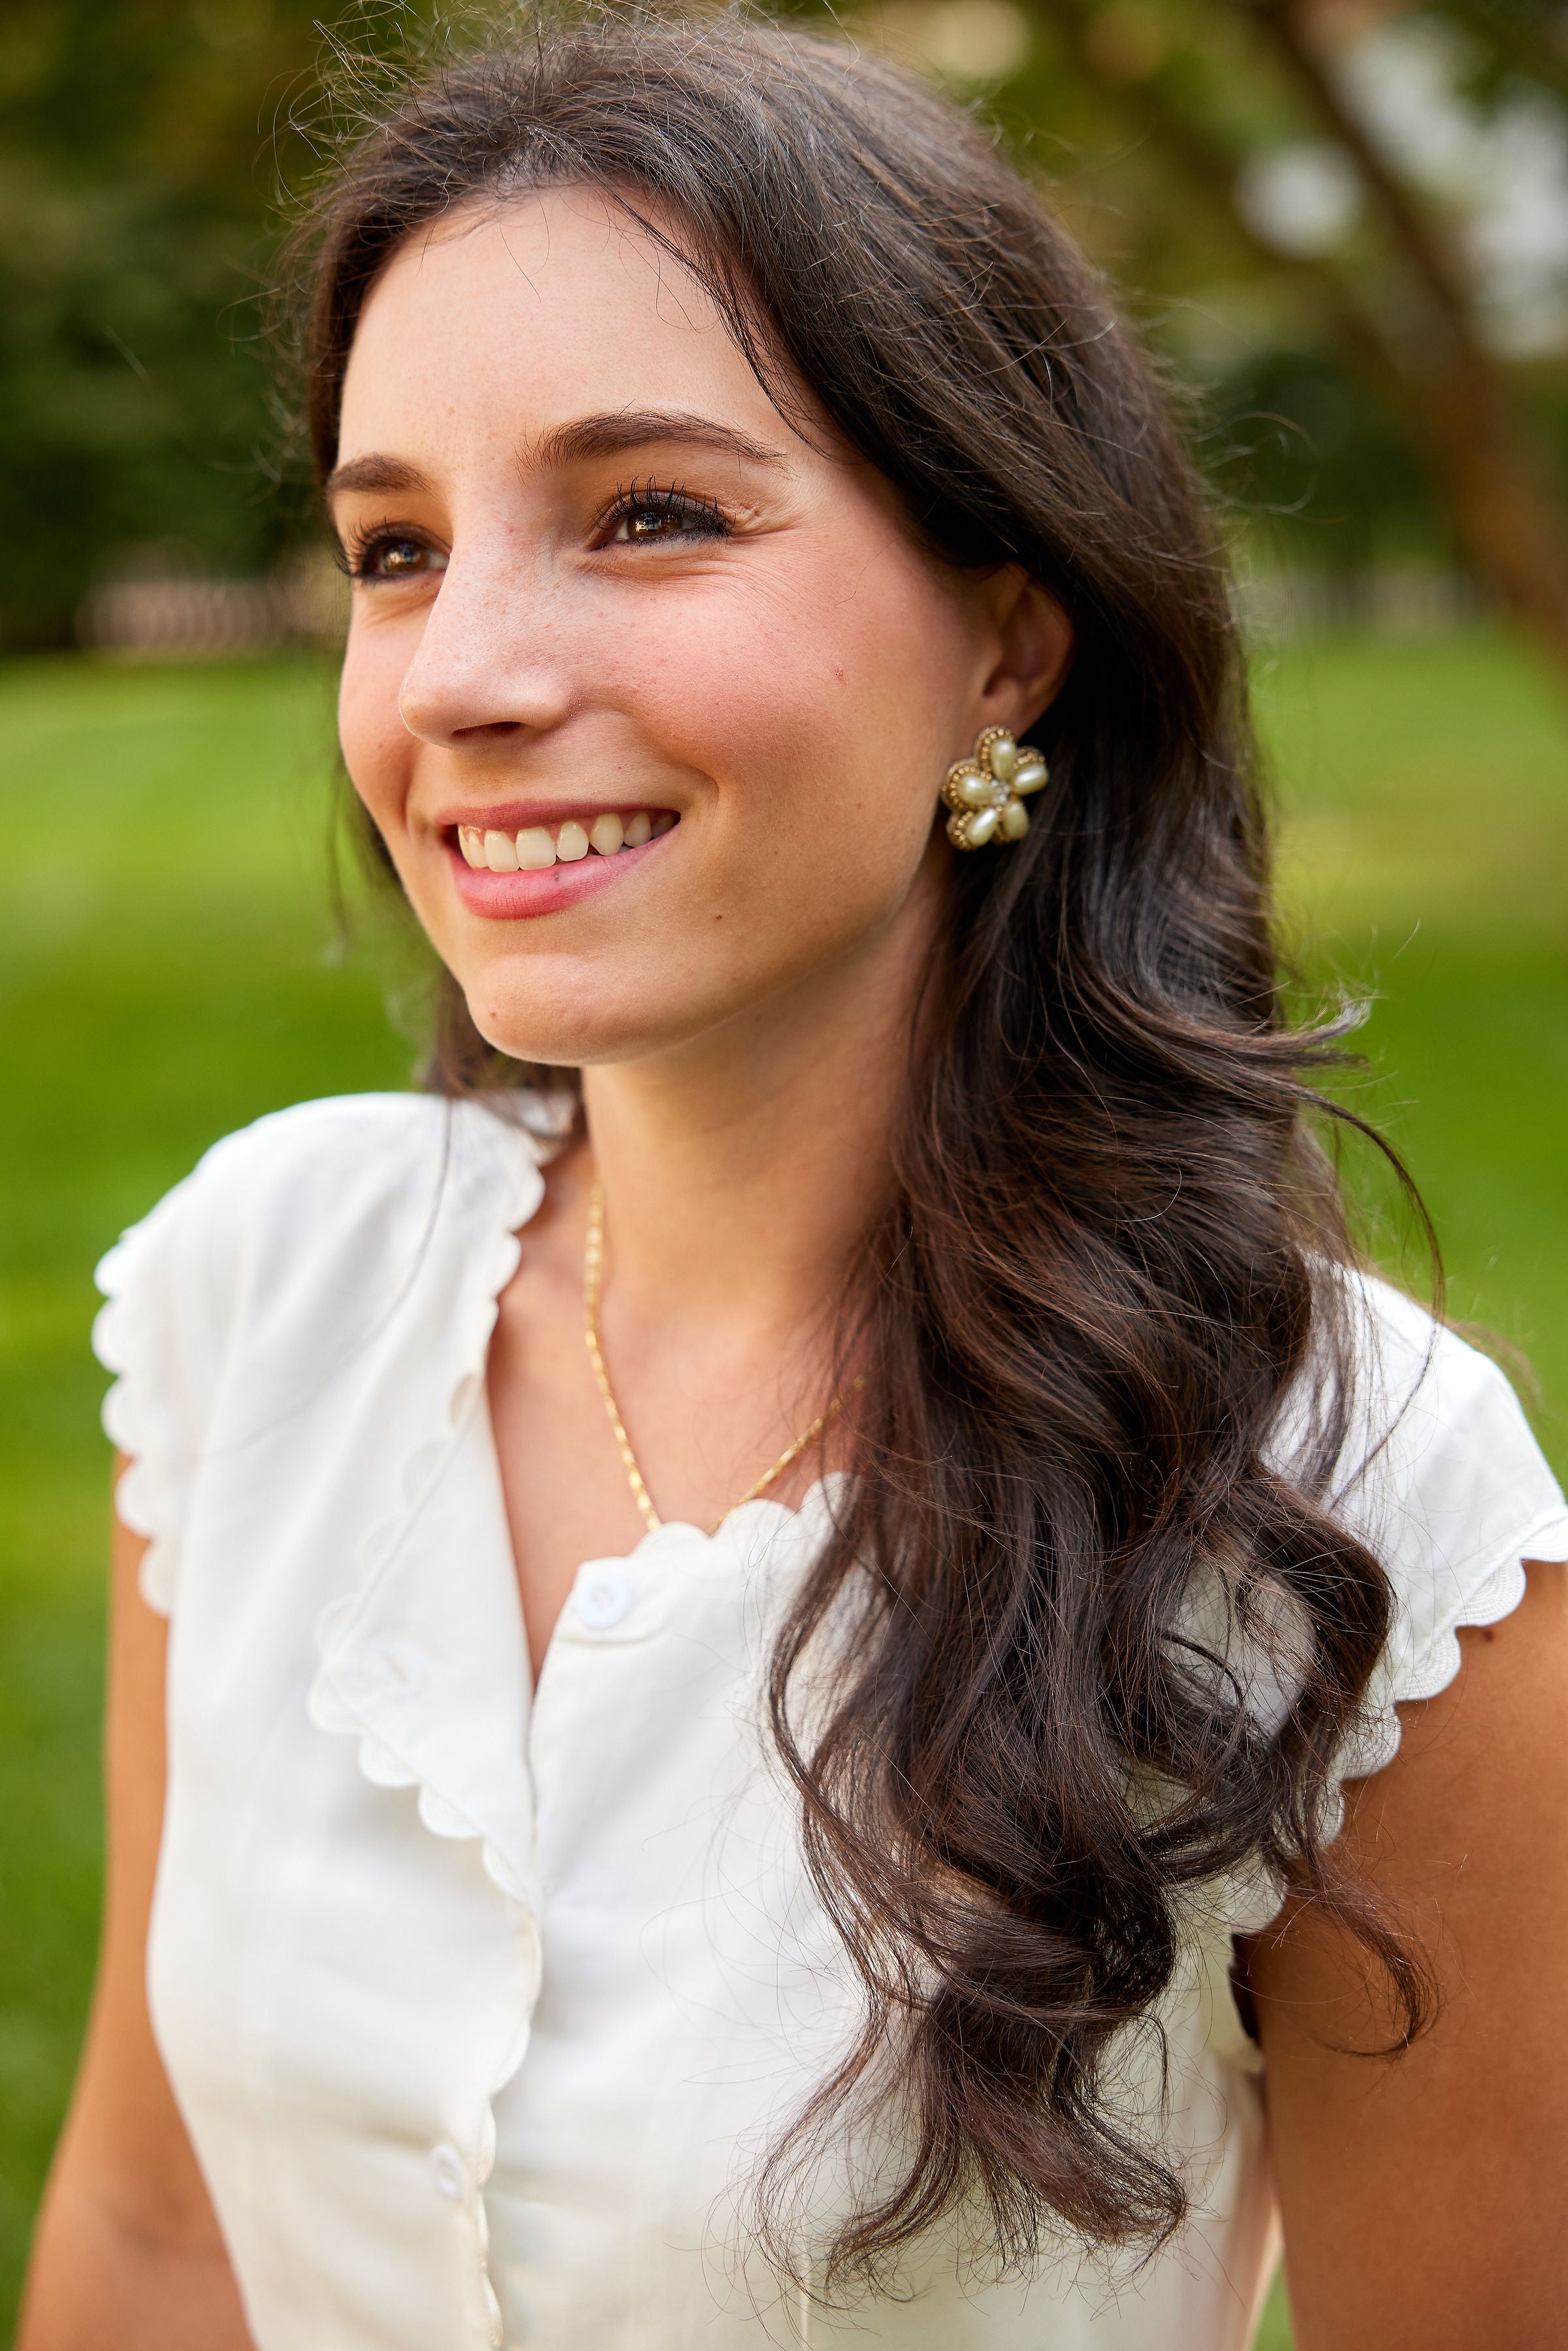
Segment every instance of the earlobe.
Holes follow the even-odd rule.
[[[1051,593],[1020,567],[1009,565],[995,580],[998,601],[994,612],[996,655],[984,689],[984,715],[988,721],[1022,732],[1051,704],[1070,671],[1076,636],[1066,611]]]

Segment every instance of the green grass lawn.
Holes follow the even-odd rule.
[[[0,672],[0,777],[5,851],[0,880],[0,1092],[8,1122],[0,1172],[0,2338],[8,2336],[33,2205],[68,2085],[91,1970],[99,1854],[97,1787],[106,1460],[95,1417],[101,1381],[86,1349],[95,1257],[219,1134],[280,1103],[316,1094],[405,1082],[411,1049],[390,1027],[370,970],[336,956],[324,879],[331,682],[313,664],[135,673],[67,659]],[[1509,643],[1479,637],[1414,648],[1357,643],[1295,652],[1262,668],[1259,692],[1284,810],[1285,886],[1306,972],[1376,996],[1364,1042],[1375,1067],[1354,1097],[1392,1132],[1427,1193],[1448,1258],[1450,1311],[1483,1321],[1529,1353],[1542,1384],[1539,1427],[1560,1468],[1568,1466],[1568,1252],[1563,1248],[1563,1171],[1568,1155],[1568,726],[1550,684]],[[1290,2329],[1277,2298],[1260,2344],[1283,2351]]]

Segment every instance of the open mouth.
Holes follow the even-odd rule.
[[[458,850],[470,869],[498,873],[544,871],[558,864],[578,862],[592,853],[604,858],[641,847],[673,829],[678,820],[674,811],[641,810],[622,813],[612,811],[584,812],[551,825],[535,824],[514,832],[461,824],[455,828]]]

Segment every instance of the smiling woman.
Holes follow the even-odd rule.
[[[675,2348],[846,2341],[932,2351],[1241,2351],[1285,2230],[1302,2351],[1555,2341],[1568,2070],[1552,1957],[1568,1938],[1568,1774],[1558,1733],[1568,1512],[1499,1373],[1355,1259],[1312,1123],[1332,1036],[1287,1029],[1269,925],[1266,845],[1222,562],[1151,372],[1061,231],[971,123],[894,72],[836,47],[727,16],[687,29],[620,16],[509,37],[407,92],[340,164],[309,226],[308,396],[321,485],[354,581],[340,731],[371,849],[440,955],[445,988],[423,1093],[302,1105],[220,1144],[104,1264],[121,1527],[110,1730],[112,1869],[96,2020],[38,2235],[24,2351]]]

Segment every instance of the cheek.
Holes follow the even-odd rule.
[[[338,709],[339,737],[346,766],[357,792],[385,831],[400,815],[411,775],[413,741],[398,713],[398,695],[405,666],[402,652],[371,631],[351,630],[340,676]]]
[[[860,823],[924,841],[949,759],[953,710],[963,700],[972,662],[971,633],[954,601],[918,555],[888,545],[853,544],[815,559],[780,565],[705,610],[691,605],[621,644],[621,693],[679,760],[723,784],[718,812],[762,820],[775,842],[796,831],[840,833]]]
[[[950,760],[954,711],[964,702],[971,650],[962,620],[918,558],[900,552],[808,580],[797,609],[782,615],[731,669],[725,724],[733,739],[731,773],[743,784],[737,804],[760,814],[772,839],[796,846],[803,886],[820,888],[824,868],[846,855],[894,883],[919,858],[932,826],[942,778]]]

